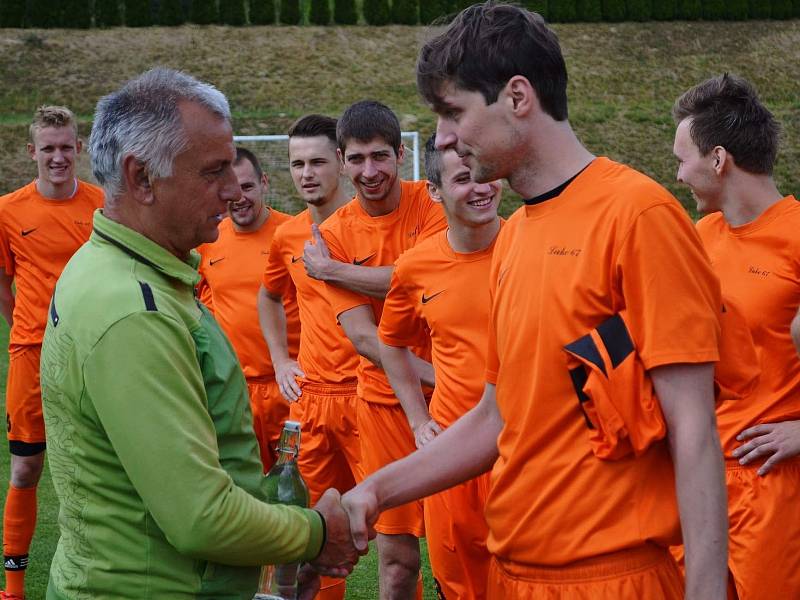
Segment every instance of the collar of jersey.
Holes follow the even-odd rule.
[[[197,270],[200,260],[199,254],[193,250],[185,263],[156,243],[135,231],[104,216],[101,209],[94,212],[93,225],[94,230],[92,234],[93,241],[100,243],[106,243],[116,246],[136,260],[148,265],[169,277],[176,279],[187,285],[194,286],[199,282],[200,276]]]

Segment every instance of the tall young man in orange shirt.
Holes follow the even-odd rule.
[[[254,426],[265,471],[271,467],[276,457],[275,452],[284,421],[288,418],[289,408],[279,391],[269,353],[260,331],[256,300],[261,276],[266,265],[271,241],[279,225],[289,220],[290,216],[265,205],[265,197],[268,187],[268,180],[256,156],[249,149],[238,147],[234,168],[242,193],[241,198],[229,204],[228,210],[229,218],[222,221],[219,227],[219,237],[214,243],[201,245],[198,249],[202,258],[199,269],[202,279],[198,287],[201,298],[210,309],[230,340],[237,354],[246,378],[250,395]],[[299,344],[299,319],[296,301],[293,295],[287,295],[285,301],[288,338],[288,352],[296,358]]]
[[[404,414],[381,367],[377,330],[394,262],[406,250],[446,227],[441,207],[429,197],[426,182],[403,182],[397,173],[404,156],[399,123],[393,112],[381,103],[362,100],[350,106],[339,119],[337,133],[339,157],[357,192],[356,198],[338,210],[320,227],[324,240],[318,237],[315,244],[307,245],[304,260],[309,275],[325,280],[329,301],[341,326],[359,354],[357,419],[364,472],[369,473],[413,451],[416,445]],[[419,584],[419,538],[424,534],[422,502],[413,502],[383,514],[377,525],[381,599],[412,599]],[[429,343],[416,349],[411,361],[425,384],[433,384],[433,370],[429,361]]]
[[[438,151],[431,136],[425,147],[425,167],[431,198],[441,203],[447,218],[448,228],[405,252],[397,261],[379,326],[380,352],[383,367],[406,414],[418,448],[423,446],[477,404],[483,390],[489,314],[488,280],[494,243],[502,223],[497,213],[501,197],[501,182],[475,183],[469,170],[453,150]],[[440,595],[451,600],[480,600],[484,598],[490,557],[486,545],[488,530],[483,514],[489,487],[489,473],[484,473],[474,479],[424,499],[425,529],[432,570]],[[430,338],[436,385],[428,407],[420,380],[410,363],[411,347],[420,345]]]
[[[289,164],[294,186],[308,208],[279,227],[273,238],[258,297],[258,310],[263,333],[269,347],[277,384],[290,409],[290,417],[302,424],[301,451],[298,458],[298,465],[309,488],[312,505],[330,487],[344,493],[361,480],[360,445],[356,420],[356,373],[358,355],[338,324],[328,301],[324,283],[307,275],[302,259],[305,245],[312,239],[312,225],[319,225],[350,199],[344,186],[340,185],[341,167],[336,151],[336,119],[312,113],[298,119],[289,130]],[[283,298],[295,294],[297,298],[301,325],[300,349],[296,359],[290,355]],[[341,600],[345,593],[345,580],[323,578],[318,600]]]
[[[706,80],[686,92],[675,102],[673,113],[677,126],[673,151],[678,159],[677,179],[691,188],[699,212],[706,215],[696,226],[721,282],[723,294],[741,307],[753,337],[762,373],[757,389],[745,399],[722,402],[717,408],[717,418],[725,456],[730,526],[729,539],[730,553],[729,566],[738,599],[800,598],[800,521],[797,517],[800,493],[800,347],[791,335],[800,328],[800,280],[800,239],[800,205],[794,197],[780,194],[771,175],[778,150],[779,127],[770,111],[761,103],[753,86],[738,76],[727,74]]]
[[[45,439],[39,372],[39,360],[48,306],[57,279],[70,257],[88,238],[91,232],[92,213],[103,204],[103,190],[75,178],[75,162],[82,146],[75,117],[68,108],[57,106],[43,106],[36,111],[30,130],[29,154],[37,164],[38,178],[18,190],[0,198],[0,311],[11,328],[6,405],[9,446],[11,457],[11,475],[4,513],[3,540],[6,587],[0,598],[23,598],[25,569],[28,563],[28,553],[35,526],[37,511],[36,491],[44,463]],[[12,281],[16,286],[16,295],[12,291]]]
[[[491,2],[467,8],[421,50],[417,71],[419,89],[438,115],[437,147],[456,149],[479,182],[504,177],[526,201],[502,229],[495,246],[489,284],[491,300],[487,384],[480,404],[415,454],[363,482],[345,498],[359,545],[364,543],[368,525],[384,507],[435,492],[494,467],[486,512],[491,560],[486,598],[725,599],[727,521],[723,466],[714,414],[713,368],[718,356],[720,288],[692,225],[680,204],[658,184],[624,165],[591,154],[577,138],[567,119],[566,68],[557,39],[539,16],[517,7]],[[666,547],[682,538],[687,548],[686,586]]]

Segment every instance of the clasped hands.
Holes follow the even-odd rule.
[[[301,570],[299,577],[300,589],[300,599],[313,598],[319,584],[316,574],[334,577],[345,577],[350,574],[361,556],[368,552],[368,542],[376,536],[374,526],[379,514],[377,497],[362,483],[342,496],[334,489],[327,490],[313,508],[321,514],[326,523],[326,541],[319,555]]]

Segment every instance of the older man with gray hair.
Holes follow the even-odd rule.
[[[230,344],[210,314],[192,295],[198,278],[196,245],[214,241],[228,204],[241,195],[232,164],[235,156],[228,103],[221,92],[180,72],[154,68],[98,102],[90,144],[94,174],[106,193],[105,210],[95,213],[91,239],[67,265],[52,299],[42,354],[42,382],[51,471],[61,506],[59,524],[61,536],[52,564],[47,598],[205,598],[250,600],[256,588],[259,564],[309,561],[326,574],[347,574],[358,557],[350,541],[348,522],[335,491],[329,491],[312,510],[263,503],[261,468],[245,380]],[[314,577],[302,595],[314,595]]]

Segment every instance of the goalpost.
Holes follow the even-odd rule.
[[[263,169],[269,178],[269,190],[267,196],[267,202],[278,210],[291,214],[297,214],[307,206],[297,195],[290,175],[288,159],[288,135],[240,135],[234,137],[234,142],[254,152],[261,162]],[[417,131],[401,132],[401,138],[405,147],[405,159],[400,168],[400,178],[407,180],[420,180],[420,158],[419,135]],[[343,180],[350,195],[355,194],[352,185],[344,176]]]

